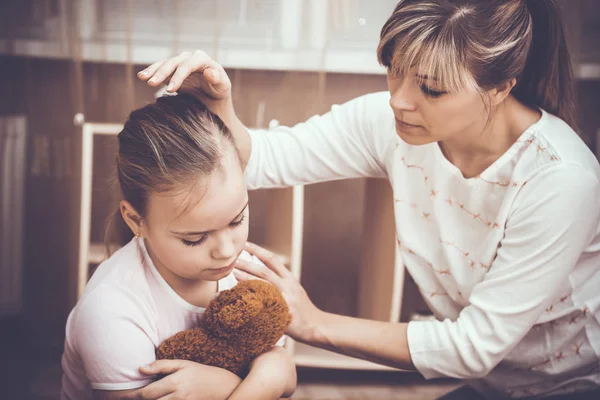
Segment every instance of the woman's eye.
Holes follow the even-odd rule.
[[[183,244],[190,247],[193,247],[201,245],[206,239],[207,237],[207,235],[203,235],[199,240],[195,241],[190,241],[183,239],[182,240]]]
[[[433,98],[437,98],[445,94],[447,93],[442,91],[437,91],[430,88],[424,85],[421,85],[421,89],[425,95]]]

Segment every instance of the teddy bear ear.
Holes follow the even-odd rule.
[[[241,327],[249,321],[257,316],[263,307],[263,303],[259,299],[253,298],[248,299],[239,299],[233,303],[224,307],[220,312],[219,318],[223,327],[229,330],[237,329]]]

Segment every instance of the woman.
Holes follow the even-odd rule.
[[[233,130],[243,158],[247,160],[246,177],[250,188],[286,186],[357,177],[387,177],[393,187],[398,246],[403,262],[438,320],[403,323],[383,323],[329,314],[317,309],[283,266],[265,250],[250,245],[248,249],[270,267],[240,262],[238,268],[276,284],[285,294],[294,314],[288,334],[298,341],[395,367],[418,370],[425,378],[452,377],[465,379],[487,397],[574,396],[599,390],[600,317],[600,206],[600,168],[596,159],[576,133],[570,62],[556,3],[552,0],[401,0],[383,28],[377,53],[380,63],[386,67],[389,92],[365,95],[293,127],[248,133],[233,112],[229,81],[223,69],[201,51],[154,63],[139,75],[154,86],[170,77],[168,91],[192,90]]]

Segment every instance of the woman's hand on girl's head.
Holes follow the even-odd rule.
[[[123,398],[133,400],[177,399],[182,400],[226,400],[240,383],[241,379],[236,375],[224,369],[183,360],[158,360],[148,366],[140,368],[140,372],[150,376],[159,375],[166,375],[166,376]]]
[[[213,112],[220,116],[225,108],[231,106],[231,82],[223,67],[201,50],[193,52],[184,52],[177,56],[156,62],[138,73],[138,77],[152,86],[157,86],[163,83],[167,83],[167,92],[173,93],[178,91],[192,93],[202,101]]]
[[[262,265],[242,260],[238,260],[234,274],[238,280],[257,279],[261,279],[269,282],[278,288],[282,293],[290,309],[292,316],[292,321],[286,333],[288,335],[296,340],[303,342],[312,342],[317,333],[321,318],[323,312],[312,303],[303,287],[276,255],[269,251],[251,243],[247,243],[246,250],[266,265]]]
[[[152,86],[157,86],[167,81],[167,92],[186,92],[193,95],[206,105],[208,109],[219,117],[231,131],[235,138],[237,148],[244,168],[249,159],[251,151],[251,140],[247,129],[235,114],[231,93],[231,82],[223,67],[202,51],[198,50],[192,53],[186,52],[174,57],[156,62],[138,73],[138,77]]]

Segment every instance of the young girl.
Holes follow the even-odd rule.
[[[289,128],[252,132],[251,140],[231,108],[230,83],[221,67],[202,53],[186,54],[151,66],[140,76],[155,86],[173,74],[169,90],[178,90],[191,71],[203,72],[191,75],[208,106],[217,112],[234,132],[247,165],[246,174],[250,188],[284,186],[355,177],[387,177],[393,187],[398,253],[438,320],[390,324],[329,314],[317,309],[286,269],[259,247],[251,250],[268,262],[269,269],[247,263],[243,269],[268,279],[283,290],[294,314],[288,334],[303,342],[388,365],[418,370],[425,378],[454,377],[469,380],[485,397],[514,398],[554,396],[600,398],[600,165],[576,132],[570,61],[555,0],[401,0],[383,28],[377,56],[386,69],[389,92],[369,94],[332,108],[329,113]]]
[[[116,217],[124,246],[97,268],[67,322],[65,347],[62,361],[63,377],[61,398],[74,400],[131,398],[140,399],[269,399],[290,395],[295,389],[295,369],[287,352],[279,347],[259,357],[253,363],[249,375],[243,382],[226,370],[190,362],[170,360],[155,362],[155,349],[163,340],[180,331],[197,326],[205,308],[218,292],[229,289],[237,283],[231,272],[243,249],[248,235],[248,197],[239,156],[233,136],[221,120],[190,95],[165,96],[132,113],[118,137],[119,147],[117,162],[118,179],[123,197]],[[168,376],[150,385],[157,374]]]

